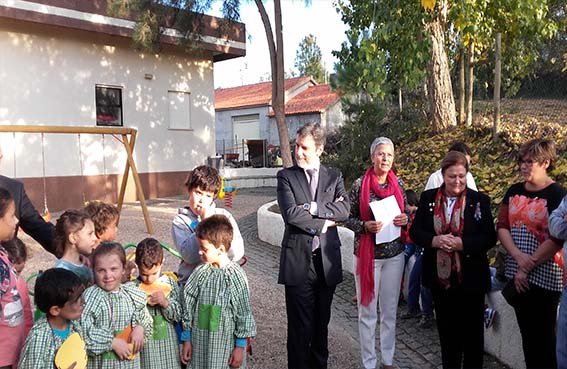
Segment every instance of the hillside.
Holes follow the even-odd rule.
[[[414,189],[420,194],[430,173],[436,170],[449,145],[456,140],[464,140],[473,150],[471,172],[474,176],[479,189],[490,196],[494,206],[499,205],[504,194],[510,185],[520,180],[516,154],[520,144],[532,138],[545,137],[552,139],[557,145],[559,157],[555,169],[551,173],[553,178],[563,185],[567,185],[567,162],[566,158],[567,148],[567,101],[559,100],[503,100],[501,124],[502,128],[500,136],[495,143],[492,139],[492,108],[490,102],[475,102],[475,119],[472,128],[458,127],[442,134],[431,135],[426,124],[402,127],[400,137],[392,137],[396,145],[396,158],[395,163],[399,174],[406,184],[406,188]]]

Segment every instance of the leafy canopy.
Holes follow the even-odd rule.
[[[309,34],[299,43],[295,59],[295,68],[297,68],[300,76],[311,76],[319,83],[324,83],[326,74],[325,68],[322,63],[322,53],[320,48],[317,44],[315,35]]]

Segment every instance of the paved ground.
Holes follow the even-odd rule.
[[[260,205],[275,199],[275,188],[239,189],[233,201],[233,207],[229,209],[236,218],[245,241],[246,254],[249,260],[245,267],[249,280],[253,308],[258,328],[257,336],[253,342],[253,356],[249,363],[249,367],[255,369],[280,369],[286,367],[286,320],[283,287],[276,283],[279,257],[279,247],[270,245],[259,240],[257,236],[257,222],[256,211]],[[330,369],[350,369],[360,368],[356,305],[352,301],[354,290],[354,282],[351,274],[345,273],[343,282],[338,286],[333,305],[333,314],[330,326]],[[398,320],[395,364],[400,368],[422,369],[431,368],[440,368],[440,351],[436,329],[420,329],[415,321]],[[148,204],[155,231],[154,237],[168,244],[172,244],[171,233],[171,221],[178,208],[185,205],[184,197],[151,200]],[[138,204],[128,204],[123,210],[119,227],[119,241],[123,243],[138,242],[147,236],[141,210]],[[32,255],[23,274],[29,274],[35,271],[48,268],[54,263],[55,259],[27,237],[23,237],[32,250]],[[494,369],[507,367],[486,354],[484,368]],[[176,270],[177,260],[169,254],[166,258],[166,270]],[[405,311],[405,305],[399,307],[399,315]],[[218,205],[224,206],[219,200]]]

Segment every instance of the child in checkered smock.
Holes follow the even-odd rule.
[[[145,342],[140,355],[142,369],[169,368],[180,368],[181,364],[177,334],[175,328],[175,323],[181,320],[182,312],[180,301],[180,291],[176,281],[166,275],[160,274],[164,258],[163,250],[158,240],[151,238],[146,238],[137,245],[135,261],[139,272],[139,276],[134,283],[144,290],[147,295],[147,307],[153,320],[153,334]]]
[[[126,262],[125,252],[119,243],[111,242],[104,242],[92,254],[93,266],[96,284],[84,291],[85,306],[80,322],[85,331],[84,335],[88,356],[88,369],[100,369],[104,368],[123,369],[140,369],[140,357],[139,353],[144,343],[144,338],[152,335],[152,319],[146,307],[146,294],[133,283],[121,284]]]
[[[183,332],[181,338],[183,342],[182,362],[188,364],[187,369],[217,369],[245,367],[245,354],[247,339],[256,335],[256,325],[252,315],[248,285],[245,273],[239,265],[228,258],[227,252],[232,240],[233,231],[229,220],[224,215],[214,215],[201,221],[196,230],[196,234],[200,244],[200,254],[204,264],[200,265],[190,276],[184,288],[183,298]]]
[[[37,308],[45,314],[34,325],[25,342],[17,369],[37,369],[54,368],[54,360],[62,344],[75,332],[82,336],[82,331],[78,321],[83,310],[83,303],[82,294],[84,287],[79,276],[68,270],[60,268],[54,268],[42,272],[36,280],[34,297]],[[80,360],[81,353],[76,351],[74,360]],[[83,358],[87,355],[83,350]]]

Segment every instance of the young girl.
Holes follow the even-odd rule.
[[[145,343],[140,356],[142,369],[166,368],[180,368],[181,364],[175,323],[181,320],[182,314],[182,308],[180,302],[180,293],[178,285],[173,279],[166,275],[161,275],[161,270],[164,259],[163,250],[159,242],[152,238],[146,238],[139,243],[136,248],[136,262],[139,272],[139,276],[135,283],[148,294],[147,307],[153,319],[153,334]]]
[[[8,369],[16,366],[18,362],[19,356],[24,343],[25,337],[24,308],[17,287],[18,274],[14,269],[4,248],[0,245],[0,369]],[[15,205],[10,193],[6,190],[0,187],[0,241],[7,241],[13,238],[18,220],[15,214]]]
[[[89,288],[84,292],[85,305],[80,322],[85,332],[85,340],[88,356],[88,369],[112,368],[119,369],[140,369],[140,361],[138,353],[142,348],[144,341],[144,336],[152,335],[152,319],[146,308],[146,294],[132,283],[121,284],[126,262],[125,252],[120,244],[115,242],[104,242],[93,251],[92,259],[96,285]]]
[[[24,336],[27,336],[33,325],[33,313],[30,298],[26,281],[21,275],[27,259],[27,251],[26,246],[22,240],[16,237],[11,240],[2,243],[2,245],[6,251],[9,259],[12,264],[14,269],[18,275],[18,279],[16,283],[16,286],[20,295],[22,304],[24,311],[24,323],[25,325]]]
[[[97,238],[95,234],[94,225],[88,214],[81,210],[69,209],[62,214],[57,221],[55,228],[55,233],[54,244],[56,252],[56,256],[60,257],[54,267],[70,270],[79,276],[85,287],[90,287],[93,283],[93,273],[90,267],[85,260],[92,252],[97,245]],[[81,259],[82,255],[85,259]]]

